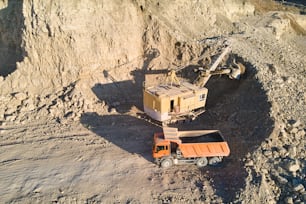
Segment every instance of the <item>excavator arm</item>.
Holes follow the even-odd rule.
[[[230,46],[227,46],[222,53],[217,59],[211,67],[210,69],[205,70],[202,68],[203,69],[199,69],[199,74],[194,83],[195,84],[200,87],[204,87],[212,75],[227,75],[232,79],[240,79],[240,77],[245,71],[245,66],[240,63],[236,63],[235,60],[233,61],[234,67],[225,68],[217,70],[218,65],[220,64],[223,59],[230,51]]]
[[[223,51],[221,54],[209,69],[206,69],[200,68],[196,70],[200,73],[194,82],[195,86],[196,85],[199,87],[204,87],[212,75],[227,75],[232,79],[239,79],[241,75],[245,73],[245,66],[240,63],[236,63],[234,59],[233,62],[234,67],[233,65],[227,68],[216,69],[225,57],[231,50],[230,46],[227,46]],[[182,69],[184,66],[178,69],[172,70],[171,70],[167,73],[166,82],[167,83],[169,83],[172,87],[172,84],[180,85],[180,82],[176,74],[177,71]]]

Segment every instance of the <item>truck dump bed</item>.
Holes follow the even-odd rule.
[[[203,132],[205,133],[199,133],[199,135],[193,136],[185,136],[179,135],[179,139],[180,139],[182,143],[195,143],[218,142],[223,142],[224,140],[220,134],[221,133],[217,131],[215,132],[210,133]]]
[[[218,130],[210,130],[188,131],[179,131],[175,128],[170,128],[166,127],[168,128],[164,128],[164,135],[165,139],[171,140],[173,142],[177,143],[180,150],[185,158],[196,157],[208,157],[223,156],[227,156],[231,153],[228,145],[221,134]]]

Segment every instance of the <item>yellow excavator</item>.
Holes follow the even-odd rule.
[[[228,75],[232,79],[240,79],[240,76],[245,73],[245,66],[240,63],[236,63],[234,59],[232,65],[227,68],[221,68],[217,69],[218,66],[230,51],[230,46],[227,46],[222,52],[221,54],[209,69],[205,69],[201,67],[196,70],[198,72],[198,76],[193,83],[187,82],[181,82],[176,75],[176,70],[170,70],[167,74],[165,82],[155,85],[149,87],[145,81],[143,88],[143,104],[144,112],[151,118],[156,121],[160,122],[164,125],[184,120],[193,120],[201,114],[205,112],[205,108],[208,91],[208,89],[204,87],[212,75]]]

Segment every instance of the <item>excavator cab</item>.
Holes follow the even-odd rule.
[[[188,82],[183,82],[179,85],[175,85],[163,84],[157,86],[149,87],[144,88],[143,92],[143,100],[144,110],[146,114],[155,120],[163,122],[165,121],[178,120],[182,119],[186,116],[193,116],[193,112],[204,107],[205,107],[208,89],[204,87],[199,87]]]

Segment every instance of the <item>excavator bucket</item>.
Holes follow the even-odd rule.
[[[245,66],[243,64],[239,63],[235,63],[236,67],[237,68],[231,68],[231,73],[230,71],[229,77],[232,79],[238,79],[236,80],[240,79],[240,78],[245,72]]]

